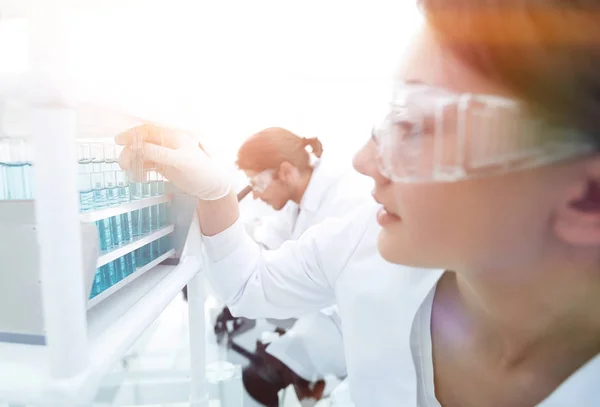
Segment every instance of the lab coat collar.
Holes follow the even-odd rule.
[[[322,157],[315,162],[313,173],[310,180],[299,207],[301,211],[317,212],[324,198],[327,191],[340,177],[344,173],[339,169],[334,167],[330,161]]]

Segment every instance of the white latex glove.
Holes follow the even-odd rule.
[[[116,136],[115,140],[117,144],[125,146],[119,157],[119,165],[126,171],[134,173],[137,167],[141,168],[140,161],[142,161],[145,169],[154,168],[181,190],[202,200],[216,200],[224,197],[229,193],[232,181],[232,174],[205,153],[191,137],[183,133],[169,130],[152,125],[143,125],[131,129]]]

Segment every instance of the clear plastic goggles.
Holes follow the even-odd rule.
[[[377,146],[379,166],[382,175],[395,182],[451,182],[469,178],[487,176],[541,166],[590,153],[595,149],[583,135],[569,129],[549,125],[532,117],[520,103],[514,100],[489,95],[461,94],[421,84],[406,84],[399,87],[382,124],[373,129],[372,137]]]
[[[274,178],[274,170],[265,170],[260,173],[249,179],[249,184],[253,191],[257,193],[263,193],[270,185]]]

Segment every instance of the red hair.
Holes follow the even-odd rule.
[[[281,128],[276,127],[263,130],[255,134],[245,141],[238,151],[237,164],[240,169],[260,172],[269,169],[276,169],[284,162],[288,162],[303,172],[311,168],[310,161],[310,156],[305,147],[310,146],[313,154],[318,157],[321,157],[323,150],[321,142],[316,138],[306,138],[300,137],[288,130]]]

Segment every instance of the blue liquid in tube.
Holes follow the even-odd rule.
[[[92,210],[94,206],[94,194],[93,190],[88,190],[86,191],[80,191],[79,194],[80,205],[80,209],[82,212],[86,212]]]
[[[123,243],[127,243],[131,241],[132,239],[133,234],[132,227],[131,214],[129,213],[125,213],[120,215],[121,219],[122,237],[122,241]]]
[[[99,233],[100,247],[101,250],[107,250],[112,247],[112,242],[111,227],[110,223],[108,219],[103,219],[96,222],[96,225]]]
[[[132,252],[124,256],[125,258],[127,272],[127,276],[132,274],[136,271],[136,267],[135,254]]]
[[[117,259],[114,262],[115,269],[118,281],[120,281],[127,277],[129,275],[126,262],[125,257],[121,257]]]
[[[137,238],[141,236],[142,234],[142,211],[140,210],[135,210],[131,212],[132,234],[132,238]]]
[[[13,200],[31,199],[33,196],[31,188],[32,168],[31,163],[3,163],[4,174],[5,192],[6,199]]]
[[[114,216],[110,218],[110,222],[111,240],[112,247],[120,246],[123,242],[122,229],[121,216]]]
[[[108,205],[112,206],[120,204],[119,188],[115,187],[110,187],[112,188],[107,188],[107,199]]]
[[[103,208],[107,206],[107,190],[104,188],[98,187],[94,187],[93,191],[93,195],[94,207],[97,208]]]
[[[142,198],[142,183],[136,182],[132,183],[130,183],[130,192],[131,200],[138,200]]]
[[[130,187],[128,186],[120,186],[118,189],[119,202],[122,203],[126,203],[130,201]]]
[[[160,229],[159,205],[154,205],[150,208],[151,210],[151,229],[154,231]]]
[[[115,268],[114,262],[111,262],[101,267],[104,277],[106,283],[105,285],[105,289],[110,287],[117,283],[119,280],[117,273],[117,271]]]
[[[93,298],[105,290],[105,284],[103,271],[101,269],[97,269],[94,278],[94,280],[90,297],[90,299]]]

